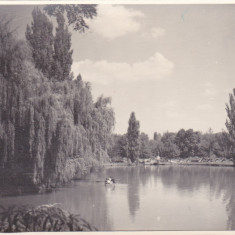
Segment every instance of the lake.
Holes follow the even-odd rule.
[[[92,173],[81,180],[74,181],[62,188],[57,189],[51,193],[46,194],[13,196],[0,198],[0,204],[5,206],[14,204],[19,205],[24,204],[33,205],[50,204],[59,203],[61,207],[73,213],[78,214],[102,231],[127,230],[235,230],[235,169],[231,167],[186,166],[178,166],[150,166],[128,167],[115,167],[105,168],[96,173]],[[115,185],[109,185],[105,186],[104,179],[110,176],[118,180]]]

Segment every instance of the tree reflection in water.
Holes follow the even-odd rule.
[[[115,184],[107,184],[106,183],[105,188],[107,192],[114,191],[115,191]]]
[[[186,191],[189,193],[193,193],[201,187],[204,186],[210,188],[210,198],[218,198],[222,196],[224,204],[228,215],[227,228],[229,230],[235,230],[235,169],[230,167],[215,167],[193,166],[167,166],[159,168],[159,174],[154,174],[155,177],[160,177],[164,186],[171,187],[175,187],[182,193]]]
[[[152,181],[155,185],[160,180],[164,187],[171,188],[175,187],[179,193],[184,194],[184,193],[191,194],[195,193],[202,187],[208,188],[209,195],[208,196],[210,199],[222,197],[228,216],[227,229],[235,230],[235,169],[230,167],[219,167],[197,166],[185,166],[154,166],[126,167],[111,169],[107,169],[107,175],[111,175],[115,178],[119,178],[118,182],[127,184],[127,188],[129,212],[133,220],[138,210],[140,210],[140,186],[143,190],[146,185]]]
[[[149,176],[142,173],[142,167],[118,167],[116,168],[112,168],[106,169],[105,174],[108,176],[112,176],[116,181],[116,183],[127,184],[127,196],[128,200],[129,212],[132,217],[133,220],[135,216],[135,215],[138,210],[140,206],[139,197],[139,190],[140,180],[142,180],[147,177],[147,181]]]
[[[59,203],[63,209],[67,210],[74,214],[79,214],[97,228],[104,231],[126,229],[142,230],[147,228],[154,230],[184,229],[187,224],[187,229],[195,229],[199,230],[203,228],[213,230],[213,228],[222,229],[235,230],[235,169],[231,167],[186,166],[150,166],[128,167],[116,167],[103,169],[102,171],[89,175],[88,180],[76,181],[65,187],[54,191],[49,194],[27,195],[1,198],[0,205],[12,205],[13,202],[18,205],[24,205],[29,203],[33,206],[44,204],[50,204]],[[104,185],[103,179],[107,177],[114,177],[117,181],[115,185]]]
[[[136,211],[138,210],[140,206],[139,197],[139,189],[140,173],[140,169],[138,168],[136,169],[131,167],[129,171],[128,178],[128,202],[130,215],[132,216],[132,219],[134,219]]]

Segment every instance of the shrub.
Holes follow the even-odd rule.
[[[3,207],[0,207],[0,232],[33,232],[38,231],[36,232],[49,231],[93,231],[97,229],[92,226],[78,215],[70,214],[69,212],[65,211],[60,208],[55,204],[52,205],[42,205],[37,207],[17,206],[11,206],[7,208]]]

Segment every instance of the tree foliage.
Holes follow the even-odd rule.
[[[218,148],[219,148],[217,139],[217,135],[213,133],[212,129],[210,128],[207,133],[206,133],[203,135],[201,135],[200,147],[201,155],[204,156],[212,157],[215,152],[217,152]]]
[[[140,151],[139,156],[140,158],[144,158],[146,159],[151,157],[151,151],[149,139],[148,135],[142,132],[140,135],[139,140],[140,138]]]
[[[153,157],[162,156],[163,151],[164,149],[164,145],[162,141],[161,140],[161,136],[162,135],[158,134],[158,138],[154,138],[153,140],[150,140],[149,146],[150,144],[151,153]]]
[[[184,158],[188,157],[197,156],[199,155],[199,149],[200,137],[199,132],[195,132],[191,129],[190,129],[186,131],[183,129],[181,129],[177,134],[175,140],[175,142],[178,147],[180,151],[180,157]]]
[[[233,94],[230,94],[229,97],[229,104],[226,104],[227,117],[228,117],[226,121],[226,125],[229,135],[229,141],[231,142],[232,146],[233,159],[235,162],[235,89],[233,89]]]
[[[111,159],[115,162],[121,161],[124,159],[122,158],[127,158],[127,134],[121,135],[114,134],[112,137],[112,143],[111,147],[108,152]]]
[[[86,19],[91,19],[97,15],[96,6],[95,4],[79,4],[59,5],[54,4],[52,5],[47,5],[44,9],[47,13],[48,15],[53,16],[57,16],[58,14],[62,14],[66,13],[67,14],[68,24],[73,26],[73,30],[83,32],[90,27],[88,25],[85,20]]]
[[[135,114],[133,111],[130,116],[128,129],[127,134],[128,151],[127,154],[128,158],[133,162],[137,159],[139,158],[140,143],[139,140],[139,130],[140,124],[139,126],[139,121],[136,120]]]
[[[47,16],[38,8],[34,8],[33,12],[32,13],[33,21],[31,24],[31,26],[27,25],[26,34],[26,38],[32,48],[32,52],[35,65],[37,69],[41,70],[46,77],[51,78],[52,74],[53,55],[54,53],[53,43],[54,43],[53,29],[53,25],[49,20]]]
[[[98,231],[95,227],[89,224],[86,220],[82,219],[79,215],[75,215],[63,210],[59,207],[55,205],[44,205],[30,208],[25,206],[11,206],[7,208],[0,207],[0,232],[30,232],[63,231]]]
[[[68,28],[65,24],[65,20],[62,14],[57,14],[57,23],[58,25],[56,29],[56,33],[54,39],[54,52],[53,71],[53,77],[60,81],[64,80],[68,80],[71,78],[70,71],[71,73],[72,57],[73,52],[71,49],[71,35],[68,30]]]
[[[213,133],[211,129],[207,133],[202,133],[195,131],[191,129],[187,130],[181,129],[177,133],[171,132],[167,132],[162,135],[156,132],[154,134],[153,139],[148,140],[148,135],[142,132],[139,137],[139,158],[146,158],[155,157],[159,156],[163,158],[191,158],[198,157],[205,158],[206,161],[216,158],[230,159],[233,155],[233,146],[231,141],[231,137],[228,133],[224,132],[217,133]],[[109,152],[113,159],[114,158],[119,155],[120,159],[127,156],[127,140],[126,135],[119,135],[114,138],[112,147]]]
[[[162,157],[170,158],[174,158],[179,157],[180,151],[178,147],[175,143],[175,137],[176,137],[175,133],[167,132],[165,133],[164,133],[161,140],[163,144],[162,154],[161,152]]]
[[[220,156],[226,158],[232,158],[233,156],[233,144],[229,135],[227,132],[223,131],[224,132],[216,133],[215,136],[215,144],[216,148],[212,150],[213,152],[216,156]]]
[[[37,62],[34,52],[34,48],[23,42],[17,40],[11,31],[7,22],[0,21],[0,61],[1,65],[0,72],[0,162],[1,172],[9,172],[6,183],[24,184],[41,186],[40,188],[53,186],[69,180],[77,173],[87,169],[92,166],[108,159],[107,152],[110,146],[111,140],[111,134],[114,124],[114,113],[110,105],[111,100],[108,98],[100,97],[97,102],[93,102],[90,84],[83,81],[80,75],[74,80],[67,79],[53,80],[48,75],[50,69],[43,69],[36,66]],[[39,15],[46,24],[43,30],[51,29],[45,17],[38,10],[34,10],[35,17]],[[50,50],[46,50],[46,54],[39,48],[37,52],[46,59]],[[31,36],[28,26],[26,35]],[[41,35],[45,34],[42,29],[39,30]],[[31,29],[37,26],[33,23]]]
[[[47,78],[59,81],[68,80],[72,80],[71,70],[72,60],[71,39],[71,35],[68,30],[68,28],[65,24],[65,20],[62,13],[58,13],[56,17],[57,21],[57,26],[55,36],[53,34],[53,24],[49,20],[45,13],[41,12],[40,8],[35,8],[32,13],[33,19],[31,26],[27,25],[26,33],[26,37],[32,49],[34,62],[37,69],[43,72],[43,73]]]

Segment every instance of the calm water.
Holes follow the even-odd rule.
[[[105,169],[100,172],[89,175],[86,179],[73,182],[64,188],[61,188],[49,194],[35,195],[30,195],[0,198],[0,204],[5,205],[18,204],[26,204],[35,205],[60,203],[63,208],[73,213],[79,214],[94,225],[100,230],[210,230],[235,230],[235,169],[228,167],[179,166],[143,166],[139,167],[123,167],[109,168]],[[105,186],[102,181],[109,175],[119,180],[115,185]]]

